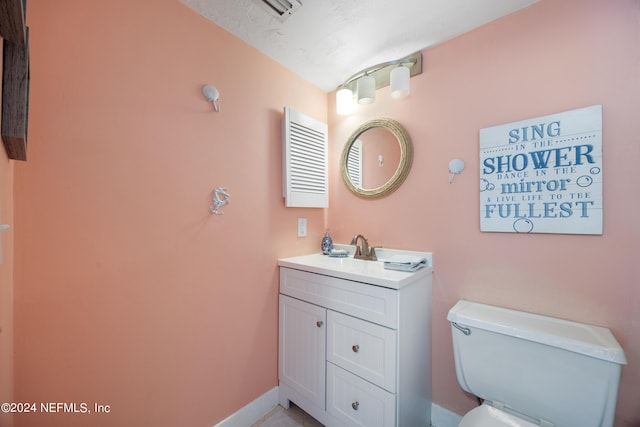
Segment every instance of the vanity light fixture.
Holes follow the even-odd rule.
[[[409,95],[410,91],[410,72],[409,68],[403,65],[400,65],[392,70],[390,74],[391,97],[396,99],[403,98]]]
[[[419,52],[406,57],[372,66],[353,75],[338,87],[336,94],[336,112],[340,115],[350,114],[355,99],[358,104],[372,104],[375,100],[375,90],[391,85],[391,98],[398,99],[408,96],[410,92],[410,78],[422,73],[422,56]]]
[[[353,92],[351,89],[345,87],[339,88],[336,93],[336,104],[337,114],[341,115],[345,115],[351,113],[353,108],[352,97],[353,99]]]
[[[212,102],[215,111],[218,112],[220,111],[219,104],[219,92],[217,88],[208,84],[203,86],[202,91],[205,98],[208,102]]]
[[[361,76],[357,81],[357,102],[360,104],[370,104],[374,102],[375,98],[376,82],[374,77],[369,75]]]
[[[347,87],[340,87],[336,93],[336,113],[342,116],[349,114],[353,111],[353,91]]]

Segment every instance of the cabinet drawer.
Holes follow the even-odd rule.
[[[332,311],[327,312],[327,360],[393,393],[396,391],[396,331],[385,327]]]
[[[398,321],[398,292],[395,290],[343,279],[282,267],[280,267],[280,292],[318,305],[396,329]]]
[[[327,363],[327,411],[340,421],[340,425],[346,427],[391,427],[395,425],[395,414],[396,410],[395,395],[388,392],[330,363]]]

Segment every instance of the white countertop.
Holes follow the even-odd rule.
[[[349,249],[351,256],[344,258],[331,257],[319,253],[279,259],[278,266],[291,268],[329,276],[371,284],[394,289],[399,289],[408,284],[432,274],[433,270],[433,261],[432,253],[424,252],[406,251],[382,248],[376,248],[378,261],[371,261],[352,258],[353,247],[346,245],[334,245],[342,249]],[[428,265],[414,272],[407,272],[385,269],[383,260],[397,254],[402,255],[420,256],[427,259]]]

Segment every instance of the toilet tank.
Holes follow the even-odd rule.
[[[451,324],[457,378],[463,389],[490,402],[495,406],[537,421],[542,420],[559,427],[612,427],[614,419],[621,365],[626,363],[624,352],[609,329],[535,314],[506,309],[462,300],[449,311],[448,318]]]

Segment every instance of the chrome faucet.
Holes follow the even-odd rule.
[[[367,239],[361,234],[357,234],[352,238],[351,245],[356,245],[354,256],[355,259],[359,259],[376,261],[377,259],[374,247],[369,247]],[[359,240],[360,246],[358,243]]]

